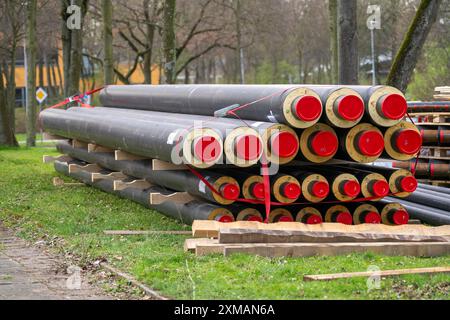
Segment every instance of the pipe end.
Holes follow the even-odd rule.
[[[406,114],[408,108],[406,99],[402,96],[397,94],[390,94],[385,96],[380,99],[381,110],[381,114],[384,118],[392,120],[399,120],[403,118]]]
[[[384,149],[384,138],[380,132],[376,131],[367,131],[363,133],[359,136],[358,142],[358,148],[363,155],[370,157],[380,156]]]
[[[328,157],[334,155],[338,151],[339,142],[337,136],[331,132],[325,131],[317,132],[311,140],[311,147],[313,152],[317,155],[323,157]]]
[[[315,121],[319,119],[322,113],[323,106],[320,100],[313,96],[304,96],[294,101],[294,113],[298,119],[307,122],[311,122]]]

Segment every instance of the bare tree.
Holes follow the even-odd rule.
[[[28,68],[27,77],[27,97],[26,116],[27,146],[30,147],[36,145],[36,114],[37,110],[35,94],[36,94],[36,61],[37,49],[36,30],[37,0],[28,0],[27,4],[26,13],[27,18],[26,25],[26,59]]]
[[[176,51],[175,22],[176,0],[165,0],[163,7],[163,27],[162,31],[163,39],[164,66],[164,71],[167,84],[174,84],[176,81],[176,60],[177,56]]]
[[[442,1],[440,0],[422,0],[418,9],[415,17],[410,27],[398,52],[391,69],[388,77],[387,84],[396,87],[405,92],[407,88],[425,42],[430,31],[438,16],[438,11]]]
[[[338,30],[339,38],[338,36],[339,46],[339,84],[358,84],[358,69],[359,65],[358,50],[357,19],[357,0],[339,0],[338,5]]]
[[[338,68],[339,64],[338,45],[338,40],[337,27],[338,23],[337,19],[338,15],[338,0],[329,0],[328,8],[329,14],[329,22],[330,42],[331,64],[331,75],[332,83],[334,84],[338,83],[339,76],[339,72]]]
[[[114,75],[113,52],[113,41],[112,22],[113,8],[111,0],[102,0],[103,27],[104,35],[104,84],[106,85],[113,84],[114,80]]]

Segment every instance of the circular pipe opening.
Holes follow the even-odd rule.
[[[294,114],[298,119],[306,122],[310,122],[315,121],[319,119],[322,113],[322,102],[314,96],[304,96],[297,99],[293,104],[293,108]]]
[[[313,196],[318,198],[322,198],[322,199],[327,197],[329,193],[330,189],[329,184],[326,182],[318,181],[320,182],[315,182],[313,183],[311,188],[311,192]]]
[[[379,108],[378,108],[380,115],[387,119],[394,120],[400,120],[406,115],[408,106],[407,107],[407,102],[403,96],[396,94],[390,94],[381,98],[379,102]]]
[[[410,193],[415,192],[418,186],[418,182],[416,178],[412,176],[409,176],[401,178],[400,185],[400,187],[403,192],[408,192]]]
[[[373,157],[381,155],[384,149],[384,137],[377,131],[366,131],[361,134],[357,140],[357,145],[358,149],[364,156]]]
[[[298,152],[299,148],[299,144],[298,140],[295,135],[289,132],[283,131],[285,132],[279,132],[272,136],[271,141],[271,152],[277,156],[284,158],[288,158],[294,156]]]
[[[262,149],[262,145],[261,140],[257,136],[253,135],[243,135],[236,138],[235,143],[235,153],[238,157],[247,161],[251,161],[259,159],[261,155]]]
[[[395,136],[395,143],[396,149],[402,153],[409,155],[413,155],[419,152],[422,145],[422,138],[419,132],[412,130],[403,130],[396,135]]]
[[[208,163],[216,161],[221,155],[221,145],[219,141],[215,138],[211,136],[206,136],[198,138],[194,141],[194,154],[197,159],[203,162]]]
[[[358,97],[354,95],[348,95],[346,96],[342,96],[336,100],[335,105],[335,112],[338,117],[344,120],[349,121],[355,121],[359,119],[363,116],[364,112],[364,102]]]
[[[310,141],[310,145],[313,153],[319,156],[324,157],[328,157],[333,155],[337,153],[339,143],[336,135],[331,132],[325,131],[319,131],[312,136]]]

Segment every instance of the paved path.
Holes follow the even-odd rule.
[[[30,246],[24,241],[15,237],[0,225],[0,300],[76,300],[99,299],[108,299],[102,291],[89,285],[87,281],[83,281],[83,275],[81,272],[81,277],[77,277],[77,269],[74,274],[71,268],[69,272],[73,275],[67,273],[66,269],[56,258],[51,256],[36,246]],[[81,279],[81,288],[79,285],[78,279]]]

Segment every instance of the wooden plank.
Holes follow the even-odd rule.
[[[89,164],[85,166],[81,166],[76,164],[70,164],[69,167],[69,174],[75,173],[78,172],[83,171],[91,173],[98,173],[103,170],[102,168],[95,164]]]
[[[72,147],[74,148],[87,149],[88,147],[88,143],[74,139],[72,141]]]
[[[298,257],[321,256],[332,256],[371,252],[377,254],[391,256],[405,256],[428,257],[442,256],[450,254],[450,243],[336,243],[314,244],[301,243],[297,244],[253,244],[229,245],[223,245],[223,253],[225,257],[235,253],[256,255],[266,257]],[[197,250],[203,245],[199,244]],[[216,252],[219,249],[215,248]]]
[[[109,174],[93,173],[91,176],[92,183],[93,182],[100,180],[115,180],[122,179],[120,180],[126,179],[129,177],[120,172],[113,172]]]
[[[450,236],[435,236],[411,234],[395,234],[379,232],[366,232],[352,233],[336,231],[312,231],[290,230],[266,230],[244,229],[228,229],[225,227],[219,230],[219,243],[226,244],[251,243],[325,243],[378,242],[450,242]]]
[[[151,184],[145,180],[135,180],[130,182],[126,182],[121,180],[118,180],[114,181],[114,191],[121,191],[128,188],[133,188],[140,189],[144,190],[149,188],[153,185]]]
[[[184,165],[177,165],[159,160],[157,159],[153,159],[152,162],[152,170],[155,171],[177,171],[188,170],[188,168]]]
[[[132,154],[126,152],[121,150],[115,150],[115,160],[118,161],[133,161],[144,160],[148,159],[148,158]]]
[[[367,232],[378,233],[404,235],[409,234],[435,236],[450,236],[450,226],[432,227],[421,225],[390,226],[384,225],[365,224],[352,226],[333,223],[326,223],[318,225],[308,225],[300,223],[283,223],[267,224],[256,222],[243,221],[230,223],[221,223],[217,221],[201,221],[195,220],[192,227],[193,233],[193,237],[198,238],[218,238],[220,229],[245,229],[268,230],[276,230],[324,232],[361,233]]]
[[[92,143],[88,144],[88,152],[91,153],[111,153],[115,152],[115,150],[105,147],[95,144],[90,144]]]
[[[123,278],[128,282],[144,291],[148,296],[156,300],[170,300],[159,293],[151,289],[145,285],[135,279],[135,278],[128,274],[119,270],[108,264],[104,262],[101,262],[100,265],[107,270],[115,275]]]
[[[418,274],[422,275],[427,274],[450,273],[450,267],[435,267],[431,268],[421,268],[411,269],[389,270],[385,270],[376,272],[372,271],[364,272],[340,273],[333,274],[313,275],[305,275],[303,278],[304,281],[329,281],[339,279],[351,278],[360,277],[371,277],[375,275],[381,277],[389,277],[403,275]]]
[[[65,162],[65,163],[69,162],[73,160],[74,159],[70,157],[65,155],[57,156],[58,157],[44,155],[43,158],[43,163],[47,164],[52,163],[56,161],[61,162]]]
[[[203,239],[203,242],[197,243],[195,246],[195,252],[196,256],[202,256],[214,254],[224,254],[224,252],[226,245],[223,244],[219,244],[217,240],[207,239]],[[229,245],[230,247],[233,245]],[[208,240],[210,241],[205,241]]]
[[[219,245],[217,240],[209,239],[205,238],[195,239],[197,238],[193,239],[186,239],[184,245],[184,251],[187,252],[195,252],[197,247],[197,245],[204,244],[214,244]]]
[[[55,187],[70,186],[83,186],[86,184],[80,183],[66,183],[65,181],[58,177],[54,177],[52,181],[52,182]]]
[[[158,193],[151,193],[150,196],[150,204],[153,205],[158,205],[168,201],[179,203],[187,203],[192,201],[196,199],[191,196],[191,195],[185,192],[181,193],[174,193],[169,195],[165,195]]]
[[[43,134],[43,138],[44,142],[46,140],[55,140],[59,141],[68,140],[70,139],[61,136],[55,135],[53,135],[49,133],[44,132]]]
[[[132,236],[153,235],[191,235],[191,231],[164,231],[152,230],[144,231],[122,230],[105,230],[104,233],[105,235],[122,236]]]

